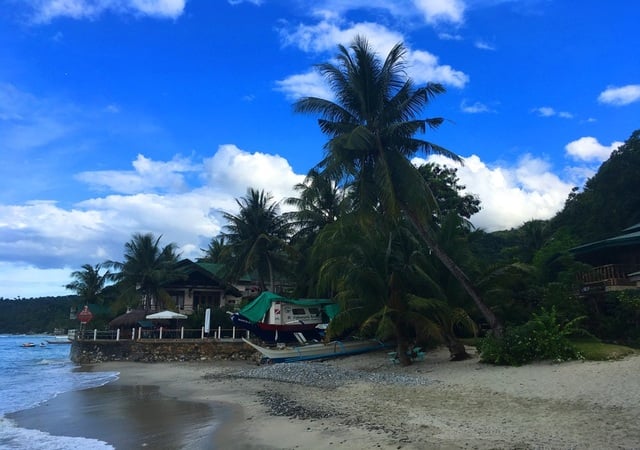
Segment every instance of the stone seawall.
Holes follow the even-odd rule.
[[[177,361],[232,360],[260,359],[254,350],[242,342],[225,342],[210,340],[172,340],[156,341],[152,340],[146,341],[122,340],[118,341],[110,340],[74,340],[71,346],[70,357],[73,362],[80,364],[88,364],[109,361],[162,362]]]

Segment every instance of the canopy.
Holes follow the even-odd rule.
[[[186,319],[187,317],[186,315],[167,310],[163,311],[152,314],[146,316],[146,319],[157,320],[161,320],[182,319]]]
[[[283,297],[268,291],[264,291],[255,299],[239,311],[240,314],[252,322],[259,322],[267,312],[273,302],[283,302],[307,307],[314,306],[321,307],[331,320],[336,313],[335,308],[336,303],[329,299],[294,299]]]
[[[109,328],[113,329],[125,327],[135,327],[139,321],[144,319],[146,314],[145,310],[132,310],[115,318],[109,322]]]

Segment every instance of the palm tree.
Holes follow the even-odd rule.
[[[97,304],[103,303],[102,292],[108,279],[109,279],[111,274],[107,271],[101,275],[100,272],[102,268],[101,263],[94,266],[85,263],[80,270],[72,272],[71,277],[75,280],[65,286],[67,290],[75,291],[85,305],[90,303]]]
[[[235,200],[240,209],[239,214],[224,213],[223,217],[229,222],[224,226],[225,231],[221,235],[226,241],[234,261],[230,270],[232,276],[237,278],[253,271],[257,271],[261,290],[265,290],[267,278],[269,280],[270,290],[274,291],[274,274],[285,272],[288,261],[284,252],[289,249],[288,244],[290,226],[285,217],[280,214],[278,203],[273,203],[271,195],[263,191],[249,188],[246,196]]]
[[[325,226],[334,222],[350,210],[350,199],[345,191],[339,188],[335,181],[331,180],[313,168],[307,175],[303,183],[297,184],[294,188],[298,193],[298,197],[292,197],[285,199],[285,203],[295,207],[295,211],[283,213],[290,223],[294,232],[291,239],[291,244],[296,250],[297,255],[295,272],[296,288],[296,294],[302,296],[317,296],[324,297],[330,294],[317,290],[317,272],[310,258],[310,250],[318,234]]]
[[[439,285],[430,276],[429,260],[408,224],[399,222],[384,231],[378,226],[362,228],[359,217],[350,216],[326,227],[320,234],[314,246],[314,259],[323,261],[320,271],[320,281],[337,292],[337,299],[341,306],[341,312],[331,321],[328,331],[329,337],[339,336],[355,328],[365,335],[373,335],[381,339],[395,338],[400,362],[404,365],[411,364],[407,352],[412,342],[435,340],[447,343],[452,353],[452,358],[461,359],[468,355],[453,336],[453,325],[457,317],[464,317],[445,302]]]
[[[349,211],[349,198],[344,191],[339,188],[336,182],[322,174],[313,168],[307,175],[303,183],[295,184],[294,189],[299,193],[299,197],[290,197],[285,200],[286,204],[296,207],[296,211],[284,214],[296,231],[292,238],[294,240],[305,240],[310,244],[324,226],[334,222],[344,213]]]
[[[117,272],[111,276],[118,284],[122,290],[124,296],[133,297],[141,296],[142,305],[145,310],[170,306],[170,297],[163,286],[184,276],[176,267],[180,256],[176,252],[176,244],[171,243],[163,247],[159,246],[162,235],[156,238],[152,233],[135,233],[130,241],[125,244],[124,262],[109,261],[104,264],[117,270]]]
[[[321,131],[330,137],[325,146],[326,156],[317,167],[331,179],[343,180],[353,189],[357,208],[366,213],[375,211],[379,217],[395,218],[405,216],[432,251],[463,286],[496,334],[501,334],[502,326],[495,315],[485,303],[465,273],[440,247],[430,226],[435,201],[427,183],[409,159],[421,151],[443,155],[460,162],[459,156],[435,144],[415,137],[416,133],[424,133],[429,129],[435,129],[443,122],[442,118],[417,119],[416,115],[435,96],[446,91],[441,84],[432,83],[416,88],[411,80],[406,77],[404,58],[407,49],[401,44],[395,45],[384,61],[380,60],[363,37],[356,37],[349,50],[340,45],[336,64],[324,63],[316,66],[332,88],[336,101],[314,97],[301,98],[294,105],[295,112],[320,114],[319,124]]]

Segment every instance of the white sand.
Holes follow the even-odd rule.
[[[425,360],[408,367],[400,367],[389,362],[384,352],[357,356],[319,363],[363,371],[383,371],[425,377],[435,383],[406,386],[361,382],[331,389],[254,379],[234,379],[221,376],[239,369],[255,367],[249,363],[222,362],[174,364],[108,363],[100,364],[100,369],[122,371],[122,383],[157,384],[165,394],[188,400],[222,401],[234,405],[232,417],[221,434],[217,448],[224,449],[462,449],[623,449],[640,448],[640,355],[613,362],[573,362],[558,364],[542,363],[518,367],[498,367],[480,364],[477,358],[460,362],[449,362],[446,349],[427,353]],[[335,412],[335,416],[327,419],[303,420],[271,416],[255,393],[266,390],[279,393],[307,408]]]

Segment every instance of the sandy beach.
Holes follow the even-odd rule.
[[[333,372],[337,378],[328,384],[312,379],[304,383],[275,381],[270,374],[277,372],[288,376],[286,365],[258,366],[253,362],[225,361],[194,363],[105,363],[85,368],[91,370],[119,371],[121,375],[118,381],[102,388],[128,395],[146,388],[146,401],[159,398],[175,400],[175,410],[161,412],[151,404],[151,412],[129,412],[121,416],[121,422],[140,416],[133,427],[164,417],[174,417],[155,428],[173,436],[172,440],[159,439],[149,432],[145,442],[126,443],[122,439],[132,434],[126,427],[111,426],[111,432],[123,434],[119,448],[140,448],[291,449],[621,449],[640,448],[640,355],[611,362],[540,363],[521,367],[497,367],[478,363],[478,357],[462,362],[449,362],[446,349],[427,353],[426,359],[406,368],[391,364],[384,352],[306,364],[326,378]],[[206,425],[221,424],[214,435]],[[385,375],[382,382],[373,375]],[[24,415],[17,420],[24,425]]]

